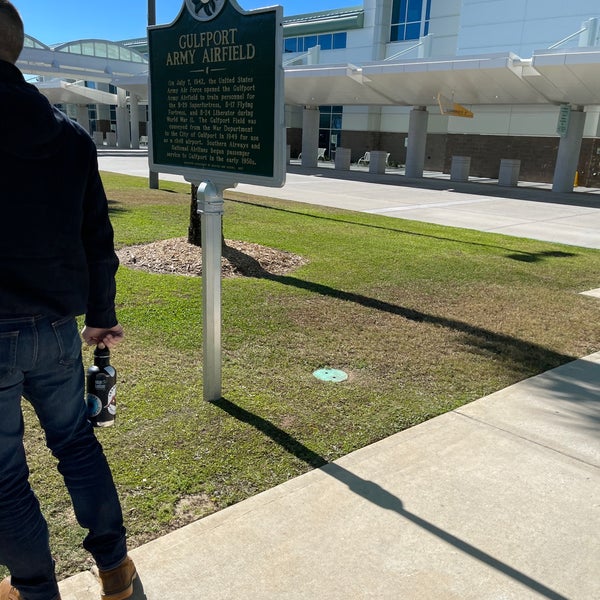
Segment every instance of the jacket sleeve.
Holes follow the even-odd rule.
[[[111,328],[117,324],[115,305],[116,287],[115,276],[119,262],[114,250],[113,229],[109,218],[107,197],[98,171],[97,156],[95,147],[91,147],[91,152],[89,176],[84,201],[82,227],[82,238],[87,260],[89,279],[89,290],[85,320],[85,324],[92,327],[105,328]]]

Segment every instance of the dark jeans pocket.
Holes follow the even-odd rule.
[[[71,317],[52,322],[52,326],[60,349],[59,364],[66,366],[71,366],[78,362],[81,354],[81,339],[79,334],[76,320]]]

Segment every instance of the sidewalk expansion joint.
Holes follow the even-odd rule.
[[[555,448],[546,444],[539,442],[510,430],[493,424],[486,421],[461,412],[460,409],[456,409],[451,412],[474,422],[502,432],[511,436],[568,458],[592,467],[596,469],[600,468],[598,464],[582,459],[582,458]]]

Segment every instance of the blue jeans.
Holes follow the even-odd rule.
[[[58,461],[58,467],[68,489],[79,524],[89,532],[83,543],[101,569],[114,569],[125,557],[127,552],[121,508],[109,466],[91,425],[87,419],[84,395],[84,371],[81,354],[81,341],[75,319],[69,318],[54,321],[45,317],[0,319],[0,564],[6,565],[11,572],[12,584],[19,589],[24,600],[55,600],[59,595],[49,543],[48,529],[37,499],[28,482],[29,473],[23,445],[24,422],[21,407],[21,396],[31,403],[44,430],[47,445]]]

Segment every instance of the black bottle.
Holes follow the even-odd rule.
[[[106,347],[101,348],[97,346],[94,352],[94,364],[88,368],[86,380],[87,386],[87,398],[88,418],[95,427],[105,427],[114,425],[116,411],[116,369],[110,365],[110,350]]]

